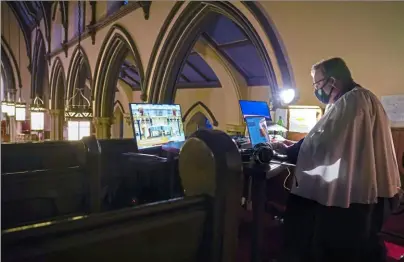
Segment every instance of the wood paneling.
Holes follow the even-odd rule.
[[[397,160],[401,177],[402,185],[404,181],[404,128],[392,128],[392,134],[395,148]]]

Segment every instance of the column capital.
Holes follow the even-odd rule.
[[[58,116],[62,115],[63,111],[62,109],[49,109],[48,111],[51,116]]]
[[[112,124],[113,120],[113,118],[109,117],[93,117],[93,121],[94,125],[108,125]]]
[[[111,130],[111,126],[113,122],[113,118],[109,117],[93,117],[93,122],[96,132],[96,137],[99,139],[109,139],[110,137]]]

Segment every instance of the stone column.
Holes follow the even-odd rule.
[[[110,139],[111,135],[111,126],[113,122],[113,119],[109,117],[94,117],[93,120],[94,125],[97,139]]]
[[[63,110],[59,109],[51,109],[50,111],[49,109],[50,119],[51,128],[50,139],[53,140],[63,140],[63,129],[64,119]]]
[[[9,117],[10,135],[10,142],[16,142],[17,132],[17,123],[15,119],[15,116],[11,116],[13,117]],[[9,90],[10,94],[10,97],[12,101],[16,101],[16,89],[11,89]]]

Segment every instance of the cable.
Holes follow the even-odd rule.
[[[288,174],[283,183],[283,187],[288,191],[291,191],[291,189],[287,187],[286,183],[287,183],[288,180],[291,175],[291,173],[288,167],[286,168],[288,172]]]

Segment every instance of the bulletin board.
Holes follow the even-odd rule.
[[[317,106],[291,106],[287,108],[288,112],[287,117],[288,117],[287,126],[288,131],[289,129],[288,135],[288,139],[296,141],[302,139],[314,126],[323,115],[323,109]]]

